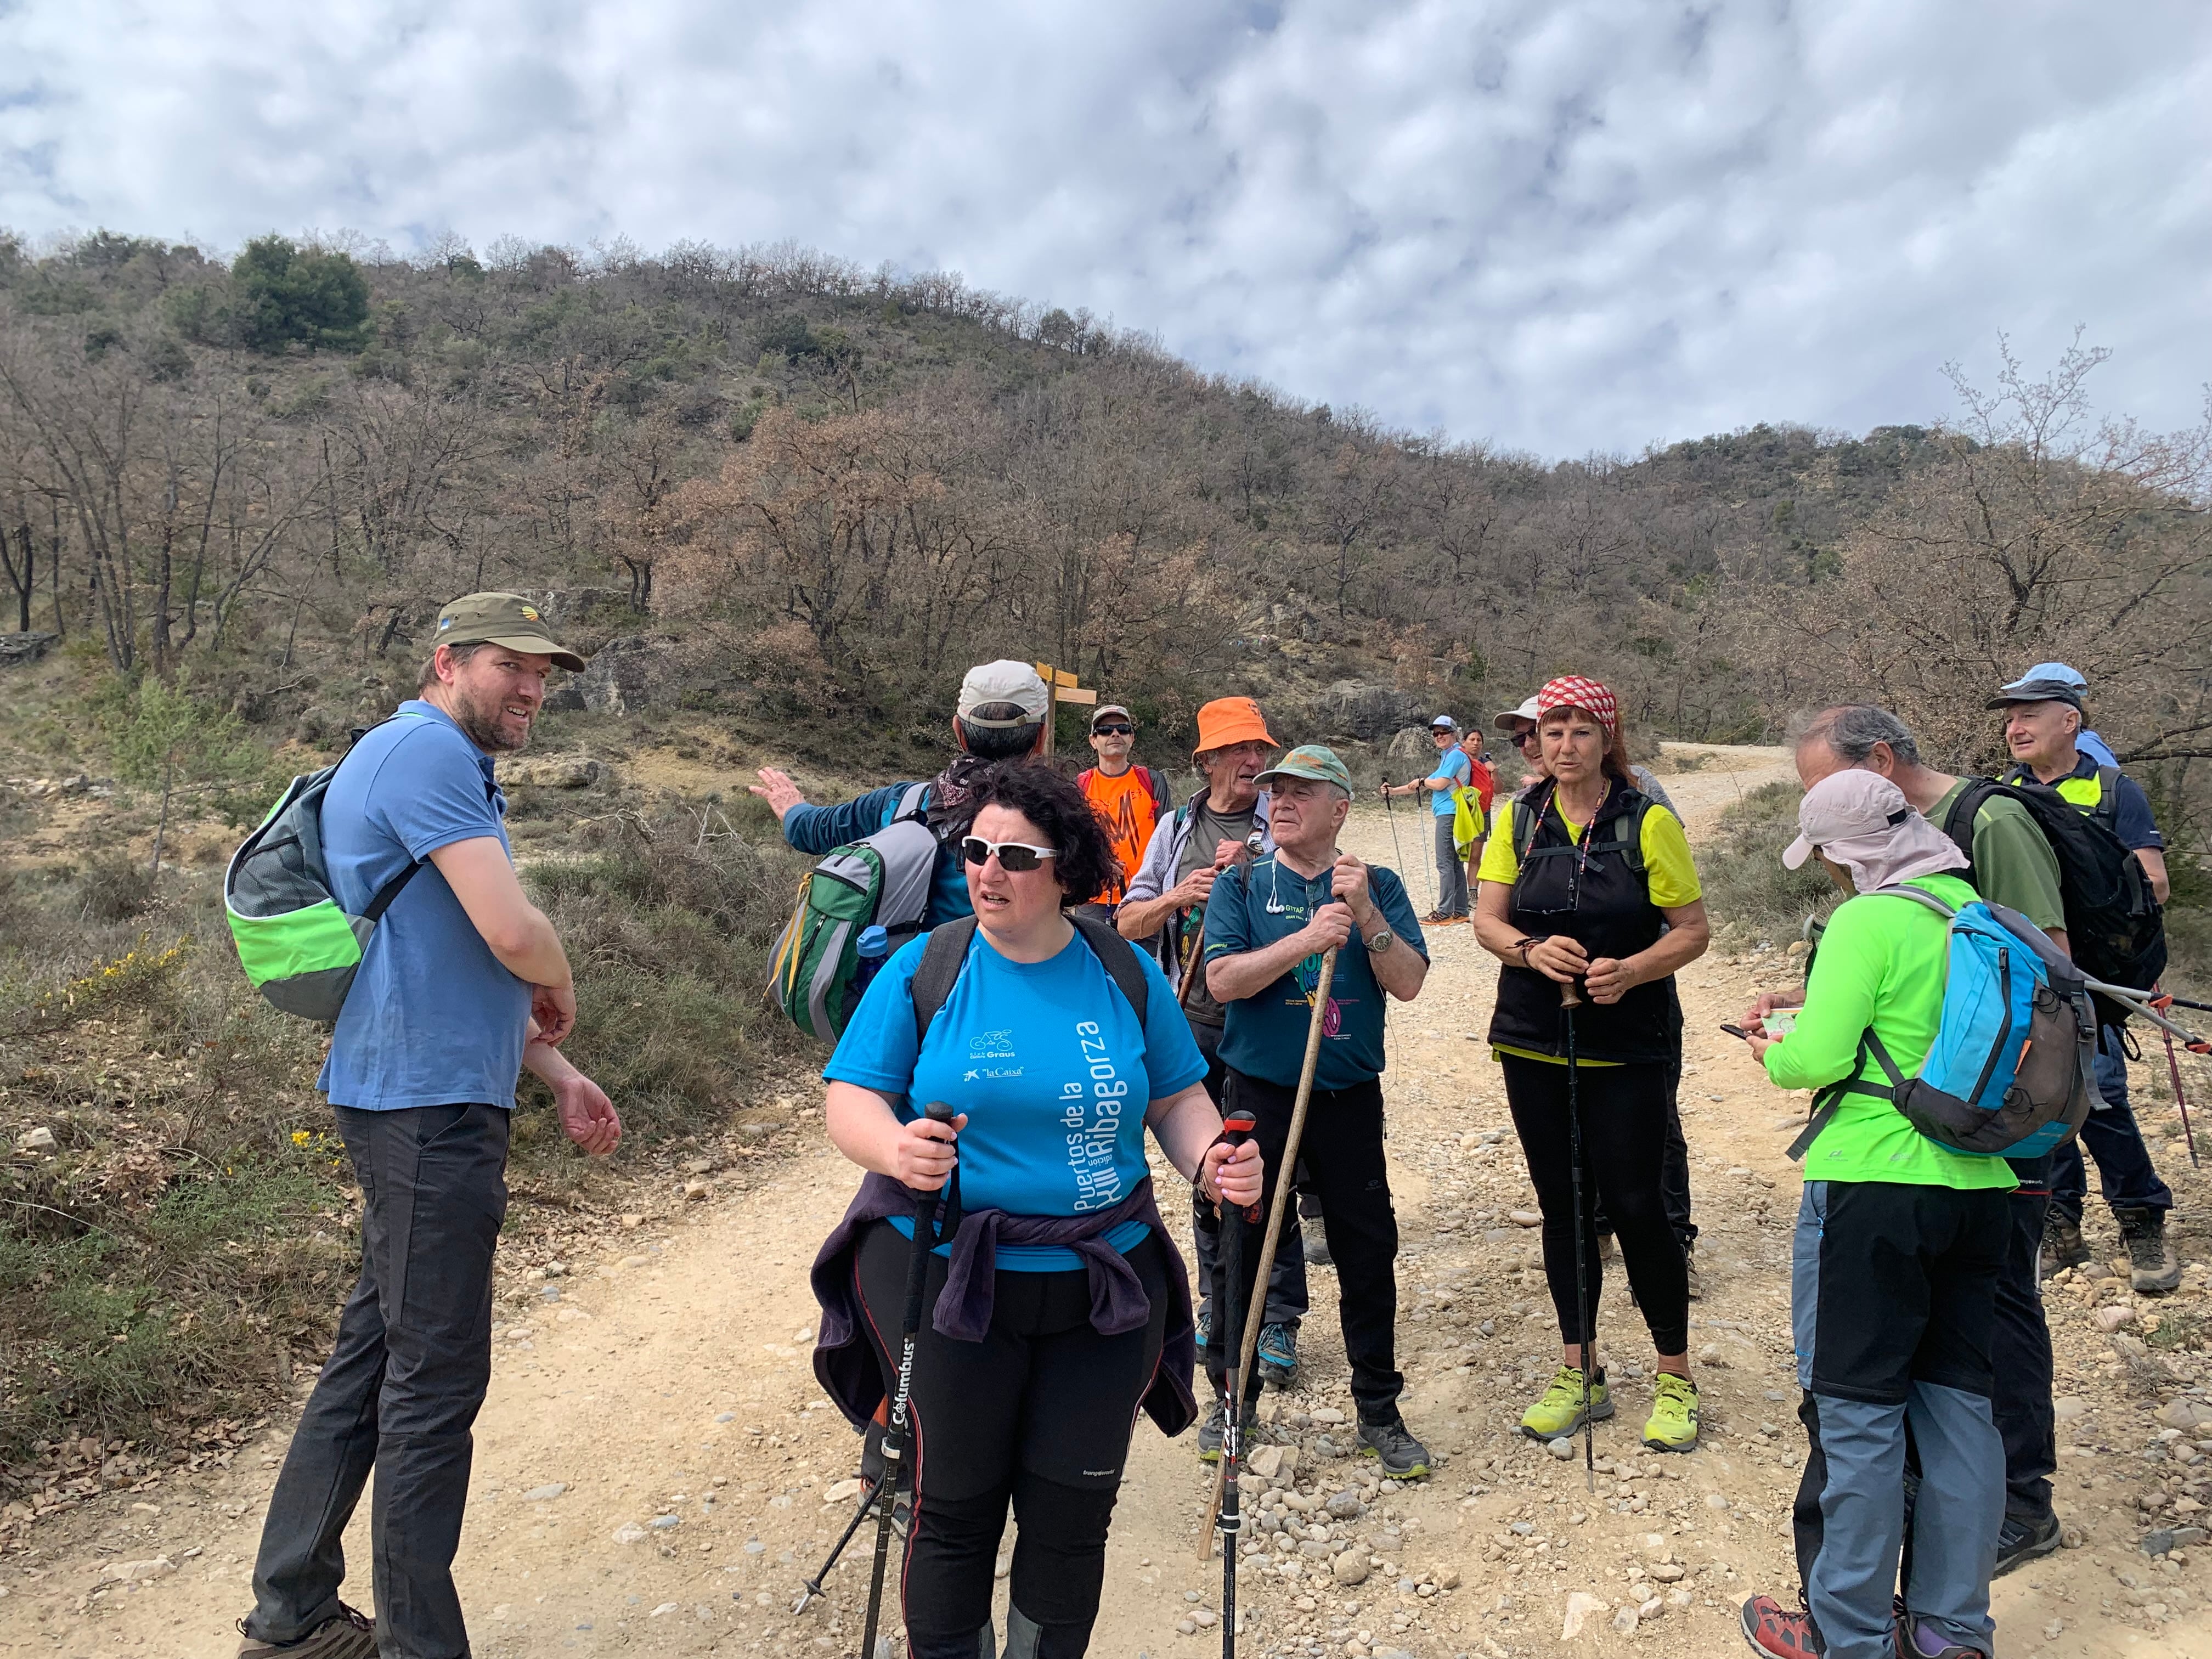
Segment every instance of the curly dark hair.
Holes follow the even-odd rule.
[[[1075,783],[1044,764],[1026,759],[997,762],[974,774],[970,801],[975,812],[989,805],[1002,805],[1027,817],[1057,853],[1054,863],[1056,879],[1063,890],[1063,908],[1087,903],[1121,878],[1121,866],[1094,808]]]

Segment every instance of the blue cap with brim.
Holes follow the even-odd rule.
[[[2003,686],[1997,696],[1990,699],[1986,706],[1992,710],[2021,703],[2061,701],[2081,710],[2087,687],[2086,679],[2069,665],[2055,661],[2036,665],[2020,678]]]

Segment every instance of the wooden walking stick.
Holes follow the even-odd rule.
[[[1289,1176],[1296,1166],[1312,1091],[1339,949],[1332,948],[1323,953],[1316,988],[1300,1077],[1255,1276],[1255,1294],[1264,1296],[1294,1185]],[[1218,1463],[1198,1546],[1198,1559],[1209,1559],[1216,1521],[1223,1498],[1225,1471]],[[1247,1318],[1240,1343],[1238,1360],[1231,1374],[1241,1378],[1249,1375],[1262,1321]],[[1241,1424],[1242,1400],[1236,1400],[1228,1406]],[[1231,1538],[1225,1547],[1233,1549],[1237,1541]]]

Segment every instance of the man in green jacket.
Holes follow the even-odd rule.
[[[1855,768],[1833,773],[1807,791],[1786,863],[1796,868],[1814,854],[1850,898],[1833,913],[1810,972],[1804,1006],[1786,1035],[1753,1022],[1750,1047],[1778,1087],[1816,1089],[1832,1113],[1807,1151],[1804,1191],[1793,1249],[1792,1316],[1808,1453],[1794,1516],[1806,1611],[1794,1613],[1765,1595],[1744,1604],[1741,1632],[1755,1650],[1781,1659],[1968,1659],[1994,1653],[1988,1593],[2005,1505],[2004,1448],[1992,1413],[1991,1336],[2014,1175],[2002,1159],[1958,1154],[1921,1135],[1885,1097],[1831,1085],[1883,1079],[1862,1040],[1870,1030],[1901,1070],[1916,1073],[1939,1027],[1947,975],[1948,927],[1935,911],[1877,890],[1910,882],[1956,908],[1978,896],[1960,878],[1966,859],[1883,777]],[[1902,1618],[1892,1614],[1905,1528],[1904,1473],[1909,1431],[1923,1468]]]

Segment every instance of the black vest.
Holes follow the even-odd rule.
[[[1643,793],[1615,780],[1578,845],[1571,839],[1553,801],[1553,786],[1547,781],[1512,812],[1512,832],[1520,866],[1509,902],[1509,919],[1523,934],[1569,936],[1582,945],[1590,958],[1626,958],[1649,948],[1660,937],[1666,918],[1650,899],[1639,840],[1644,817],[1652,803]],[[1665,1062],[1673,1056],[1673,981],[1669,978],[1635,986],[1618,1003],[1606,1006],[1587,1000],[1575,1015],[1577,1058],[1627,1063]],[[1564,1057],[1565,1033],[1559,984],[1534,969],[1508,964],[1502,969],[1489,1039],[1493,1044]]]

